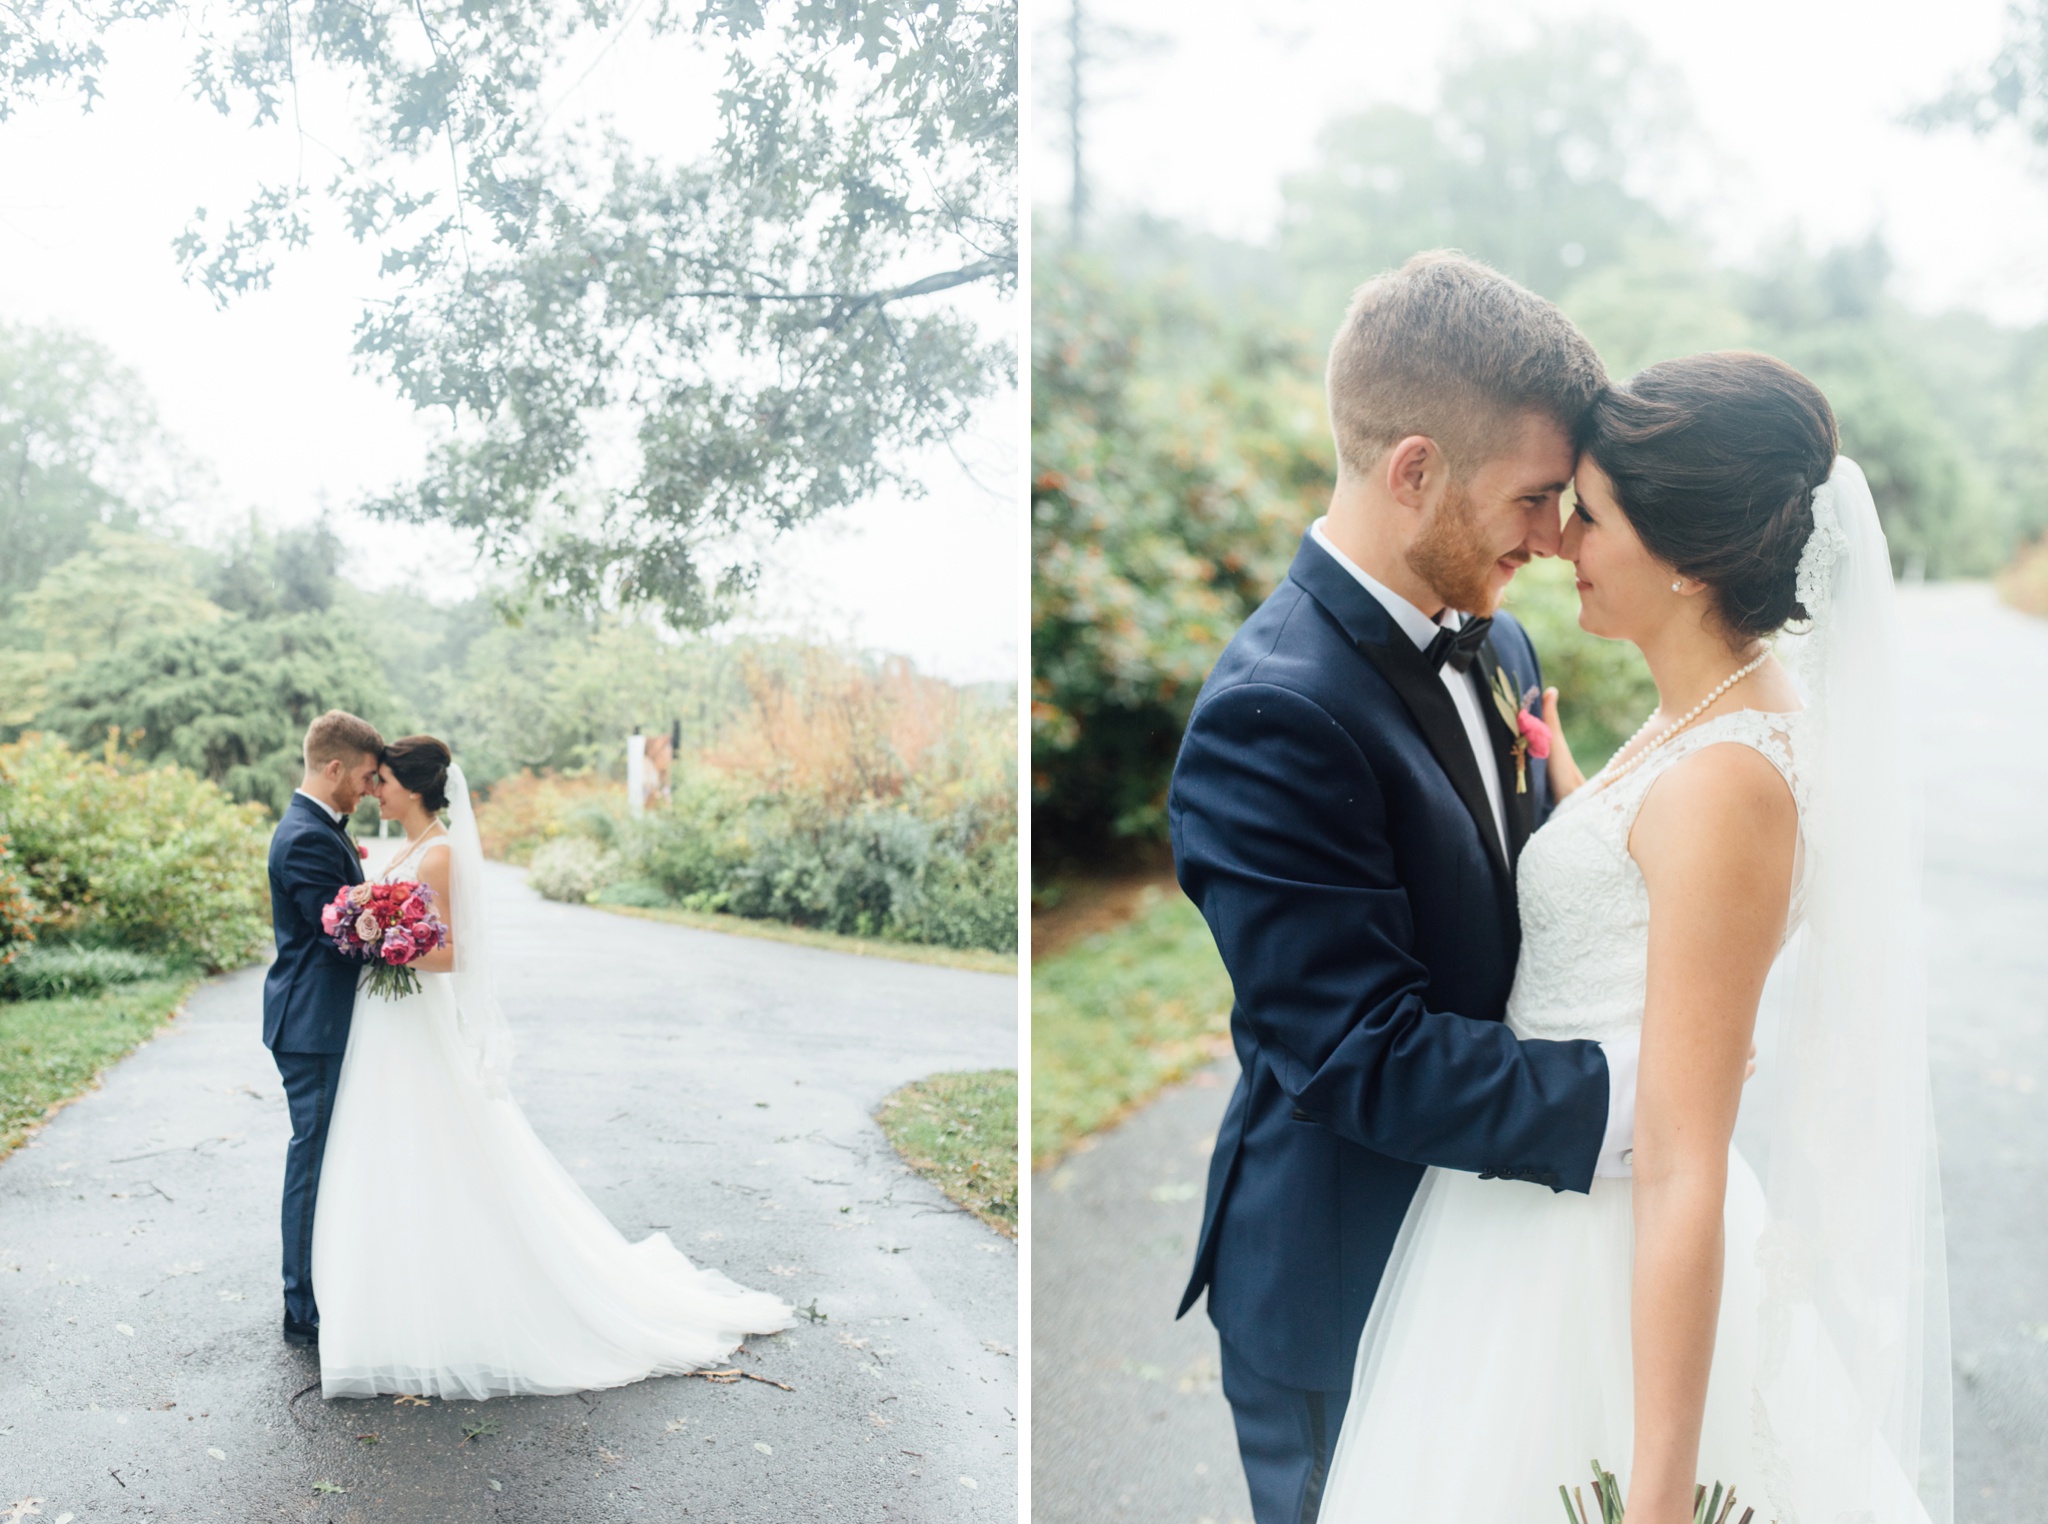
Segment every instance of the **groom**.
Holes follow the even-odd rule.
[[[384,745],[377,730],[355,715],[330,710],[312,721],[303,740],[304,775],[270,841],[268,870],[277,956],[264,982],[263,1035],[282,1077],[293,1131],[286,1158],[282,1211],[285,1340],[296,1345],[317,1346],[319,1316],[310,1274],[314,1213],[327,1131],[353,1011],[359,966],[342,956],[324,934],[320,914],[342,886],[363,882],[360,854],[346,828],[349,813],[372,786]]]
[[[1540,669],[1527,635],[1495,606],[1519,566],[1559,550],[1561,496],[1575,469],[1574,427],[1606,378],[1590,345],[1552,305],[1472,260],[1428,253],[1360,288],[1332,345],[1326,387],[1340,470],[1327,515],[1309,527],[1285,582],[1238,631],[1205,685],[1189,723],[1170,788],[1169,813],[1179,881],[1208,921],[1235,988],[1232,1039],[1242,1072],[1215,1141],[1199,1248],[1180,1314],[1206,1289],[1257,1524],[1313,1524],[1350,1389],[1359,1337],[1410,1200],[1429,1165],[1585,1192],[1596,1172],[1622,1174],[1632,1131],[1634,1052],[1587,1041],[1518,1041],[1502,1021],[1520,945],[1513,865],[1548,808],[1548,779],[1492,696],[1500,688],[1519,709],[1540,694]]]

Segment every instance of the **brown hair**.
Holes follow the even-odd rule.
[[[424,808],[433,814],[448,807],[446,784],[452,754],[444,743],[431,736],[417,735],[402,738],[384,747],[381,759],[382,768],[406,789],[421,796]]]
[[[339,710],[329,710],[313,720],[308,727],[303,740],[304,763],[308,769],[317,769],[334,760],[346,762],[362,757],[376,758],[383,751],[383,740],[375,727],[355,715]]]
[[[1349,471],[1361,474],[1402,438],[1418,434],[1436,441],[1455,475],[1463,476],[1488,460],[1521,415],[1534,409],[1575,432],[1586,409],[1607,383],[1603,367],[1591,345],[1554,305],[1484,265],[1452,251],[1415,254],[1401,269],[1376,277],[1357,289],[1331,347],[1325,380],[1332,428],[1340,463]]]
[[[1831,473],[1840,445],[1836,418],[1824,394],[1797,370],[1765,354],[1729,350],[1655,364],[1599,398],[1588,416],[1581,444],[1612,481],[1617,499],[1644,546],[1658,559],[1710,588],[1719,623],[1737,643],[1757,639],[1807,615],[1796,596],[1796,567],[1812,530],[1812,493]]]

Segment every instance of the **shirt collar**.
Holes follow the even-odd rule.
[[[1310,527],[1310,535],[1338,565],[1377,600],[1418,649],[1426,649],[1441,628],[1459,629],[1463,622],[1463,614],[1446,607],[1439,619],[1434,620],[1408,600],[1374,578],[1339,549],[1325,532],[1325,519],[1319,517]]]
[[[343,818],[342,814],[324,801],[302,789],[294,789],[295,794],[310,801],[326,814],[337,826]]]

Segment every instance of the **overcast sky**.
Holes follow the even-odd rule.
[[[1818,244],[1884,232],[1898,261],[1901,294],[1918,306],[1972,305],[2017,322],[2048,318],[2048,179],[2032,176],[2017,145],[1948,134],[1932,139],[1896,124],[1899,112],[1940,93],[1958,71],[1982,66],[1997,48],[2006,0],[1685,0],[1589,5],[1582,0],[1261,0],[1251,5],[1200,0],[1088,0],[1100,20],[1167,39],[1165,48],[1107,72],[1089,143],[1098,205],[1140,207],[1254,239],[1272,226],[1282,176],[1308,163],[1316,133],[1329,119],[1379,101],[1427,106],[1446,49],[1471,30],[1510,37],[1536,17],[1615,16],[1629,21],[1688,82],[1693,110],[1718,151],[1718,164],[1678,192],[1699,205],[1725,253],[1738,257],[1796,225]],[[1034,199],[1056,207],[1067,193],[1060,123],[1043,88],[1037,95],[1040,165]],[[1066,0],[1044,0],[1032,28],[1040,76],[1061,66]]]
[[[55,98],[0,124],[0,321],[65,323],[98,339],[144,380],[169,431],[211,468],[215,481],[200,534],[255,510],[277,525],[307,522],[328,507],[353,554],[349,575],[372,584],[414,580],[436,597],[458,597],[478,582],[471,552],[450,534],[379,527],[346,511],[364,496],[407,477],[430,436],[411,410],[353,366],[352,330],[366,300],[380,293],[372,255],[332,228],[281,263],[274,288],[239,300],[225,312],[179,279],[170,245],[199,205],[219,219],[244,205],[261,180],[290,179],[303,156],[307,180],[322,185],[333,168],[323,144],[345,152],[353,140],[342,100],[308,79],[301,109],[306,138],[284,128],[253,132],[190,101],[182,85],[188,53],[170,24],[117,30],[98,108],[83,115],[72,97]],[[1016,678],[1023,582],[1017,501],[1019,402],[1014,393],[987,409],[974,435],[916,465],[928,495],[914,502],[891,497],[798,533],[774,553],[756,624],[835,635],[911,656],[925,669],[964,681]],[[691,158],[714,137],[717,64],[685,44],[608,46],[597,38],[563,61],[552,109],[563,122],[602,109],[636,144]],[[1007,330],[1018,322],[1017,305],[985,300],[974,309],[985,325]]]

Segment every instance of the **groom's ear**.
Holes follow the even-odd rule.
[[[1406,507],[1418,511],[1427,509],[1431,499],[1439,493],[1448,475],[1447,463],[1435,441],[1424,435],[1414,434],[1400,439],[1389,450],[1383,463],[1384,483],[1390,495]]]

